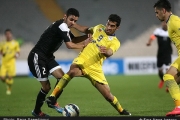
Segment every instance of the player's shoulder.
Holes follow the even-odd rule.
[[[95,26],[95,28],[99,29],[102,28],[100,29],[105,29],[105,26],[103,24],[99,24]]]
[[[70,28],[69,30],[68,25],[61,20],[60,19],[57,23],[58,26],[61,31],[70,31]]]
[[[180,17],[176,15],[171,15],[170,20],[167,22],[171,25],[172,23],[172,25],[176,23],[178,22],[176,21],[180,22]]]
[[[153,33],[155,35],[156,35],[162,32],[163,29],[160,27],[159,27],[155,29]]]
[[[12,43],[17,44],[18,44],[20,43],[16,40],[14,39],[13,38]]]
[[[120,40],[115,36],[108,36],[109,40],[113,40],[111,41],[118,43],[116,44],[120,44]]]

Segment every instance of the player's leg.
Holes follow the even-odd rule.
[[[14,82],[14,81],[13,77],[14,78],[16,74],[16,67],[15,63],[11,63],[11,64],[7,66],[7,75],[6,79],[7,89],[6,94],[10,95],[12,90],[12,86]]]
[[[160,88],[162,88],[164,84],[163,77],[164,73],[163,72],[163,61],[162,57],[159,57],[158,55],[157,60],[157,65],[158,71],[158,75],[160,79],[158,86]]]
[[[78,65],[74,64],[73,63],[70,67],[70,70],[65,74],[63,76],[59,81],[55,88],[49,97],[48,97],[46,101],[47,101],[48,107],[50,104],[50,106],[56,102],[56,99],[55,99],[60,92],[64,89],[70,80],[74,77],[78,76],[82,76],[83,73],[82,72]]]
[[[5,83],[6,79],[7,67],[5,65],[1,65],[0,70],[0,78],[3,83]]]
[[[101,67],[99,67],[95,66],[97,67],[92,67],[86,68],[86,72],[88,73],[87,79],[88,78],[97,89],[104,97],[121,115],[132,115],[124,109],[123,109],[118,100],[110,91],[110,89],[105,77],[103,71]]]
[[[115,96],[110,92],[110,88],[109,88],[108,84],[106,84],[100,83],[96,81],[95,84],[95,86],[97,89],[104,97],[121,115],[131,115],[131,113],[130,113],[124,109],[123,109],[121,105],[116,97],[117,96]]]
[[[169,116],[180,115],[180,90],[179,86],[176,81],[178,79],[178,75],[177,77],[179,70],[180,72],[180,57],[178,57],[171,65],[169,69],[166,73],[163,78],[168,88],[169,92],[175,103],[175,109],[172,111],[166,114],[166,116]]]
[[[49,71],[50,69],[49,73],[55,77],[57,81],[55,85],[56,88],[56,84],[57,85],[59,81],[62,77],[64,74],[63,70],[62,70],[60,65],[53,59],[55,58],[53,58],[48,62],[48,66],[47,64]],[[54,105],[50,105],[49,107],[54,108],[57,112],[62,113],[63,109],[60,107],[57,101],[57,100],[60,96],[62,94],[63,90],[59,92],[56,97],[56,103]]]
[[[32,112],[33,117],[34,116],[41,117],[49,116],[48,115],[42,112],[41,109],[42,106],[45,100],[45,98],[49,91],[51,87],[50,88],[50,83],[48,79],[49,72],[46,67],[46,62],[42,59],[41,58],[38,54],[34,52],[30,52],[29,56],[28,57],[28,65],[30,70],[34,77],[36,77],[39,82],[40,82],[42,86],[36,98],[36,101],[34,109]]]

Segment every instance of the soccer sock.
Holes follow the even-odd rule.
[[[37,115],[40,111],[41,113],[41,108],[45,100],[45,98],[48,93],[49,92],[45,92],[41,87],[41,89],[38,94],[36,100],[36,102],[34,111]]]
[[[61,90],[56,96],[56,102],[57,100],[60,96],[62,94],[63,90]],[[57,81],[55,87],[53,88],[55,88],[59,81]]]
[[[11,79],[6,79],[5,81],[7,85],[7,90],[11,91],[11,89],[12,85],[14,81],[11,77]]]
[[[114,99],[113,102],[110,102],[113,107],[119,112],[122,112],[123,110],[123,109],[118,100],[114,95]]]
[[[68,83],[71,79],[71,78],[68,74],[64,74],[64,75],[60,80],[54,89],[51,95],[49,96],[52,96],[57,97],[57,96],[63,89]]]
[[[164,76],[163,72],[159,71],[158,74],[161,80],[163,81],[163,74]]]
[[[167,87],[168,87],[169,92],[175,103],[176,108],[178,106],[180,106],[180,90],[178,85],[173,76],[169,74],[165,74],[163,78],[165,82]]]

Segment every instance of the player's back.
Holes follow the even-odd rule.
[[[92,28],[93,29],[92,42],[87,45],[80,54],[81,57],[86,59],[87,61],[85,62],[89,64],[88,65],[96,64],[98,65],[102,65],[104,60],[107,58],[102,54],[100,53],[99,48],[100,46],[104,46],[108,48],[107,49],[111,46],[115,44],[115,45],[120,46],[120,42],[116,37],[115,35],[111,36],[109,36],[105,33],[104,29],[105,31],[105,26],[104,26],[100,24],[101,25],[98,25]]]
[[[168,26],[168,30],[169,36],[172,41],[175,45],[178,50],[179,51],[180,49],[180,18],[177,16],[172,14],[169,19],[167,24]],[[180,53],[178,51],[179,55]]]

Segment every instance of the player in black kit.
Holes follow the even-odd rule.
[[[70,49],[80,49],[85,47],[90,41],[90,40],[86,35],[82,36],[76,37],[72,34],[69,28],[73,26],[79,18],[79,11],[73,8],[69,8],[64,16],[64,18],[53,23],[47,28],[41,36],[39,40],[32,50],[30,52],[28,58],[28,65],[30,70],[34,77],[36,77],[39,82],[41,83],[42,87],[37,96],[34,110],[32,111],[32,115],[42,117],[49,116],[41,111],[41,108],[45,100],[46,95],[47,95],[51,88],[50,83],[48,77],[50,74],[54,76],[57,80],[57,81],[56,85],[58,82],[64,74],[64,73],[59,65],[55,60],[55,56],[52,54],[61,46],[63,42],[65,43],[67,48]],[[57,102],[56,103],[56,104],[52,106],[48,106],[57,110],[57,112],[61,113],[63,109],[59,106]],[[83,44],[76,44],[71,41],[80,41],[78,40],[82,41],[84,40]]]
[[[172,59],[171,54],[172,56],[172,50],[171,41],[168,35],[167,27],[166,22],[162,22],[160,28],[156,28],[154,32],[151,36],[148,41],[147,46],[150,46],[152,41],[156,39],[157,38],[158,47],[157,54],[157,60],[158,74],[161,80],[160,81],[158,87],[161,88],[162,88],[164,83],[163,79],[163,75],[165,74],[169,67],[171,63]],[[166,91],[168,92],[168,90],[166,87]]]

